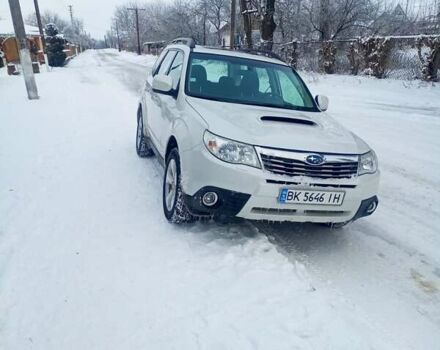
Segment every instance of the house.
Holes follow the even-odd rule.
[[[11,67],[20,62],[18,46],[15,38],[15,34],[13,24],[10,19],[4,18],[6,19],[0,19],[0,49],[3,53],[4,59]],[[25,30],[30,48],[32,61],[35,62],[44,63],[43,45],[42,42],[38,27],[27,25],[25,25]]]
[[[374,22],[372,26],[375,34],[380,35],[406,35],[413,34],[414,30],[414,23],[410,20],[400,4],[398,4],[393,11],[385,12],[377,18]]]
[[[221,46],[226,48],[230,47],[230,26],[227,22],[219,31],[221,39]],[[259,28],[259,24],[258,21],[253,21],[252,26],[253,27],[252,32],[252,39],[254,44],[259,43],[261,36]],[[240,24],[237,30],[239,32],[235,34],[235,46],[241,46],[245,45],[245,36],[243,30]]]

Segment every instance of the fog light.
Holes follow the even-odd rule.
[[[366,210],[367,213],[370,214],[374,212],[376,210],[377,206],[377,202],[375,201],[373,201],[368,207]]]
[[[203,195],[202,200],[202,202],[205,206],[210,207],[214,206],[217,202],[218,201],[218,197],[217,193],[213,192],[207,192]]]

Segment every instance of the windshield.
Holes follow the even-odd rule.
[[[273,107],[309,111],[318,111],[318,110],[308,89],[296,73],[290,67],[261,61],[215,54],[197,53],[191,53],[188,67],[185,91],[187,95],[202,98],[226,102],[266,106]]]

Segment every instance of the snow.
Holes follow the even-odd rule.
[[[118,53],[116,51],[109,49],[111,50],[101,50],[108,55],[117,55],[115,56],[121,58],[126,62],[128,62],[138,64],[144,66],[150,66],[151,68],[158,56],[150,55],[139,55],[135,53],[126,51],[122,51]]]
[[[27,101],[22,77],[0,75],[0,349],[403,349],[436,349],[440,341],[440,237],[437,229],[440,219],[439,173],[440,87],[435,85],[355,77],[304,75],[314,93],[324,93],[330,97],[330,113],[368,141],[378,154],[382,171],[381,203],[375,216],[359,221],[339,231],[308,225],[239,223],[226,225],[203,223],[180,227],[168,224],[162,214],[161,199],[162,170],[155,159],[138,159],[134,147],[136,104],[148,69],[156,58],[109,50],[89,50],[72,60],[67,67],[36,75],[41,100]]]
[[[330,98],[330,113],[357,134],[363,136],[378,155],[382,172],[381,183],[381,197],[384,202],[401,202],[392,212],[384,211],[385,207],[381,205],[375,215],[382,216],[381,227],[388,226],[386,231],[393,234],[393,239],[404,242],[419,251],[427,254],[437,266],[440,266],[440,256],[436,247],[440,246],[440,237],[437,233],[437,225],[440,221],[440,198],[439,194],[440,182],[440,158],[436,156],[440,150],[440,144],[438,138],[440,130],[440,86],[418,81],[406,82],[391,79],[385,80],[363,77],[320,76],[319,80],[314,82],[312,76],[308,76],[308,82],[313,92],[327,94]],[[400,232],[394,232],[397,225]],[[413,234],[416,229],[417,235]]]

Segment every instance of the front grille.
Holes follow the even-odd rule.
[[[354,176],[357,174],[358,166],[358,162],[353,160],[353,159],[345,161],[327,161],[320,165],[311,165],[298,159],[289,158],[261,153],[260,155],[265,169],[275,174],[290,176],[305,176],[315,178],[349,178]]]

